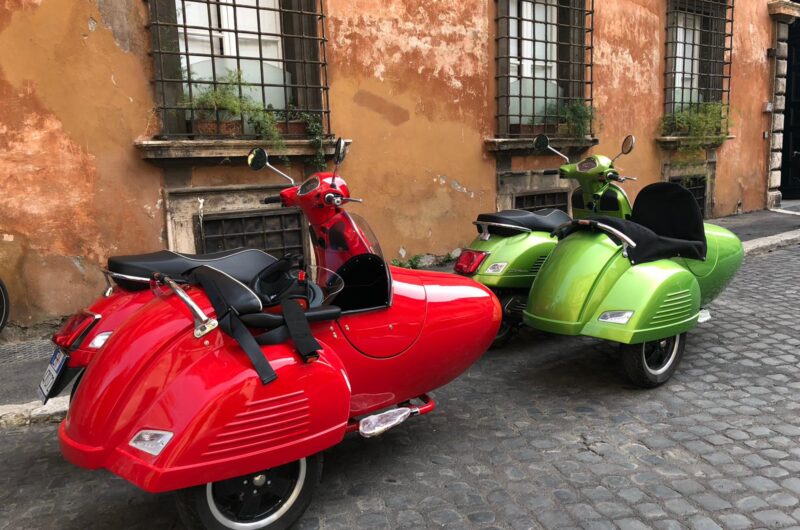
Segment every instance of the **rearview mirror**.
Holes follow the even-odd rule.
[[[550,145],[550,141],[548,136],[544,134],[541,134],[536,136],[533,143],[534,149],[540,151],[544,151],[548,149]]]
[[[346,157],[348,149],[347,145],[344,139],[340,137],[336,142],[335,147],[334,158],[334,162],[337,167],[343,162]]]
[[[268,155],[265,149],[261,148],[254,148],[249,152],[247,159],[247,163],[249,167],[253,170],[260,170],[268,166]]]
[[[630,154],[633,150],[635,146],[636,142],[636,138],[632,135],[628,135],[623,142],[622,147],[622,154],[626,155]]]

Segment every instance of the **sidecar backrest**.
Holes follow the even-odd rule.
[[[631,220],[636,223],[645,226],[660,236],[673,239],[701,242],[705,253],[706,239],[703,218],[697,201],[690,191],[676,183],[666,182],[661,182],[646,186],[638,193],[632,212]]]

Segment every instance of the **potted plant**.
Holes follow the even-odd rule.
[[[699,103],[676,111],[663,117],[661,121],[661,131],[663,136],[668,138],[675,137],[680,137],[680,150],[693,150],[721,145],[724,141],[728,133],[728,107],[720,103]]]
[[[264,108],[263,104],[254,100],[244,89],[250,86],[243,78],[241,71],[231,71],[215,84],[196,85],[192,99],[187,104],[193,111],[192,129],[196,134],[205,135],[240,136],[245,134],[244,123],[250,124],[256,137],[269,141],[278,149],[284,149],[283,138],[278,128],[275,114],[272,110]]]
[[[585,138],[591,134],[591,130],[592,122],[595,116],[595,112],[593,107],[582,102],[573,102],[563,107],[558,114],[559,116],[559,134],[569,138]]]

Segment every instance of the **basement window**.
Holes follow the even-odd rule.
[[[554,138],[584,138],[592,134],[593,111],[592,102],[592,54],[593,0],[498,0],[497,33],[497,137],[502,138],[528,138],[544,132]]]
[[[318,0],[150,0],[150,25],[152,34],[157,106],[162,125],[161,139],[228,138],[273,138],[280,135],[288,139],[300,139],[330,131],[330,125],[323,3]]]
[[[727,106],[729,101],[731,74],[731,53],[733,29],[734,0],[668,0],[667,7],[666,96],[666,116],[701,111],[707,113],[719,108],[720,118],[719,127],[712,127],[718,134],[727,132]],[[676,123],[677,131],[666,131],[680,134],[680,123]]]
[[[302,213],[296,208],[281,208],[274,211],[256,210],[194,216],[195,242],[198,253],[210,253],[241,248],[258,248],[278,258],[288,254],[305,254],[306,246],[306,233]]]
[[[517,209],[526,210],[531,212],[546,209],[557,209],[568,213],[569,194],[564,191],[551,191],[547,192],[536,192],[516,195],[514,207]]]

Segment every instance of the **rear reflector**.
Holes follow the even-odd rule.
[[[488,253],[474,250],[464,249],[458,259],[454,268],[456,273],[464,275],[471,275],[475,274],[480,266],[488,255]]]
[[[77,348],[82,340],[94,324],[100,319],[100,315],[86,311],[82,311],[71,316],[60,329],[52,337],[53,342],[58,346],[65,349]]]

